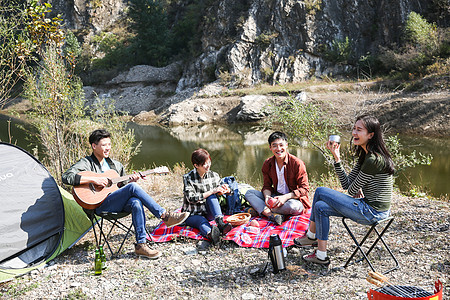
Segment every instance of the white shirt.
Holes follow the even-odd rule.
[[[109,165],[106,161],[104,158],[103,163],[101,166],[102,172],[106,172],[106,171],[111,169]]]
[[[278,182],[277,185],[277,192],[284,195],[285,194],[289,193],[289,190],[287,184],[286,184],[284,175],[285,165],[282,166],[280,170],[277,163],[276,164],[276,170]]]

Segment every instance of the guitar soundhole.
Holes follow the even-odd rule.
[[[95,187],[93,183],[89,183],[89,187],[93,194],[94,193],[95,195],[96,191]]]
[[[107,187],[111,187],[113,183],[113,181],[109,178],[108,177],[108,182]]]

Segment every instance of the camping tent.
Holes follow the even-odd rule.
[[[0,282],[8,280],[15,276],[24,274],[43,265],[77,242],[91,227],[91,223],[82,209],[74,200],[70,194],[59,187],[54,179],[40,162],[24,150],[11,144],[0,142],[0,278]]]

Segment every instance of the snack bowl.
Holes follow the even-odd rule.
[[[240,213],[229,216],[226,220],[226,222],[230,223],[233,226],[239,226],[243,224],[245,224],[250,220],[251,216],[251,214],[249,213]]]

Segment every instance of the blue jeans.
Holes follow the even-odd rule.
[[[365,225],[369,225],[386,218],[389,216],[390,211],[378,212],[366,203],[364,202],[363,198],[354,198],[350,196],[326,187],[320,187],[316,189],[312,206],[310,220],[315,222],[316,226],[316,237],[320,240],[328,240],[329,228],[329,216],[345,217],[349,218],[358,223]]]
[[[206,205],[207,213],[206,217],[201,215],[191,215],[185,220],[184,224],[191,227],[199,229],[202,236],[207,237],[211,230],[211,226],[209,221],[215,219],[216,217],[223,216],[217,196],[213,194],[206,199]]]
[[[132,220],[135,231],[137,243],[145,243],[146,241],[147,235],[145,227],[145,222],[146,218],[143,206],[150,210],[151,213],[158,218],[161,218],[161,216],[166,210],[157,203],[136,183],[132,182],[119,189],[107,196],[101,205],[94,210],[97,212],[127,212],[132,214]]]
[[[281,214],[286,215],[300,215],[304,208],[302,202],[298,199],[289,199],[284,205],[275,209],[271,210],[272,212]],[[263,193],[261,191],[250,189],[245,193],[245,197],[252,207],[261,215],[261,214],[266,206]],[[274,197],[275,195],[271,195]]]

